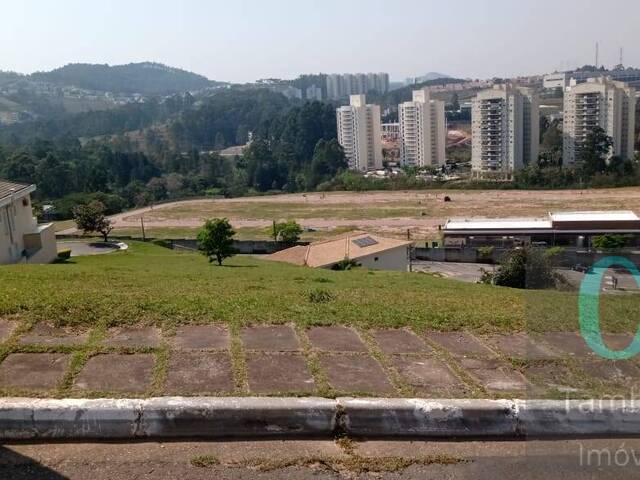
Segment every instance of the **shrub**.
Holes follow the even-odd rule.
[[[592,238],[592,242],[593,246],[598,249],[608,250],[619,249],[627,246],[628,236],[624,235],[608,234],[604,234]]]
[[[325,303],[331,302],[331,301],[335,300],[335,294],[327,290],[323,289],[314,289],[308,293],[308,299],[310,303],[320,304]]]
[[[544,252],[539,249],[529,247],[524,248],[516,248],[511,250],[506,254],[497,270],[494,272],[483,271],[481,281],[484,283],[489,283],[501,286],[524,289],[542,289],[556,286],[556,282],[560,280],[560,276],[554,272],[549,258]]]
[[[342,271],[351,270],[360,266],[356,261],[351,259],[345,258],[334,265],[332,266],[332,270],[338,271]]]
[[[294,220],[290,220],[278,223],[274,222],[273,227],[273,236],[275,241],[282,242],[286,244],[293,244],[299,241],[301,235],[303,231],[300,225]]]
[[[61,261],[63,261],[68,260],[71,256],[72,249],[66,248],[66,249],[62,249],[57,252],[57,259]]]
[[[492,260],[492,256],[494,251],[494,247],[492,246],[484,246],[482,247],[478,247],[476,251],[477,251],[477,257],[482,260]]]

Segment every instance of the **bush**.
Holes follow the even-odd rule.
[[[334,265],[332,266],[332,270],[337,271],[344,271],[351,270],[360,266],[356,261],[351,259],[345,258]]]
[[[494,247],[492,246],[484,246],[482,247],[478,247],[476,251],[478,259],[485,261],[490,260],[492,260],[492,256],[494,251]]]
[[[273,227],[273,236],[275,241],[282,242],[286,244],[293,244],[299,241],[301,235],[303,231],[300,225],[294,220],[290,220],[278,223],[274,222]]]
[[[71,255],[72,250],[68,248],[64,249],[62,249],[57,252],[57,259],[61,261],[65,261],[69,259]]]
[[[623,248],[627,245],[628,240],[628,236],[624,235],[608,234],[605,234],[594,237],[592,240],[592,243],[595,248],[605,250],[611,250]]]
[[[320,304],[325,303],[331,302],[331,301],[335,300],[335,294],[327,290],[323,289],[316,289],[308,292],[308,299],[310,303]]]
[[[521,289],[541,289],[555,287],[557,282],[561,280],[560,276],[554,272],[549,258],[542,250],[530,247],[524,248],[516,248],[511,250],[506,254],[497,270],[494,272],[483,271],[481,281],[485,283]]]

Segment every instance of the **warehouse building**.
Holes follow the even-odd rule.
[[[591,246],[593,238],[604,234],[626,235],[629,247],[640,247],[640,219],[633,211],[593,211],[589,212],[566,212],[550,213],[544,218],[514,218],[492,219],[475,218],[469,219],[449,219],[442,229],[445,247],[471,247],[492,246],[508,248],[521,245],[560,246],[587,248]]]

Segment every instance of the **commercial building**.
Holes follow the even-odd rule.
[[[39,225],[33,215],[30,194],[36,189],[35,185],[29,185],[0,180],[0,264],[29,263],[51,263],[57,257],[57,251],[54,226],[50,224]]]
[[[479,92],[473,101],[472,110],[472,172],[477,176],[484,176],[488,174],[499,174],[509,176],[529,163],[537,160],[539,148],[539,100],[535,89],[515,86],[508,84],[499,84],[490,89]]]
[[[354,74],[347,73],[343,74],[330,74],[326,76],[327,88],[327,97],[333,100],[345,98],[351,95],[360,94],[366,94],[373,91],[380,93],[387,93],[389,90],[389,77],[388,73],[358,73]]]
[[[365,95],[350,95],[350,105],[341,107],[336,110],[338,141],[344,150],[350,169],[364,172],[382,167],[381,125],[380,109],[379,105],[367,105]]]
[[[446,127],[445,122],[445,102],[437,100],[431,100],[428,89],[413,90],[413,100],[398,105],[398,113],[400,128],[400,159],[402,164],[421,167],[426,166],[437,166],[445,164]]]
[[[327,240],[316,242],[303,246],[297,246],[266,256],[266,259],[315,268],[331,268],[340,262],[346,260],[351,260],[363,267],[375,270],[384,270],[407,271],[409,266],[410,250],[412,242],[382,237],[364,232],[356,231]]]
[[[626,235],[628,245],[634,247],[640,246],[640,219],[633,211],[589,211],[587,212],[565,212],[549,213],[546,218],[513,218],[491,219],[476,218],[468,219],[452,219],[447,221],[442,230],[445,247],[462,246],[473,247],[488,246],[509,247],[532,244],[551,246],[564,246],[580,248],[587,248],[592,245],[593,237],[606,234]]]
[[[563,160],[566,165],[571,165],[580,160],[581,151],[588,136],[597,127],[602,128],[613,140],[613,148],[610,155],[616,155],[626,159],[631,159],[634,155],[634,143],[636,98],[635,89],[624,83],[611,80],[610,78],[599,77],[569,88],[564,97],[563,152]]]

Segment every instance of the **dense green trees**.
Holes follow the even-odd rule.
[[[244,159],[249,186],[259,191],[281,189],[287,191],[296,191],[316,188],[320,183],[328,180],[340,171],[346,169],[344,153],[336,140],[335,112],[331,106],[317,102],[311,102],[292,109],[268,125],[264,125],[257,133],[257,137],[245,151]]]
[[[113,66],[96,64],[69,64],[63,67],[47,72],[36,72],[28,77],[33,80],[63,85],[72,85],[85,89],[103,91],[127,93],[136,93],[144,95],[162,95],[200,89],[218,84],[201,75],[156,63],[144,62]]]

